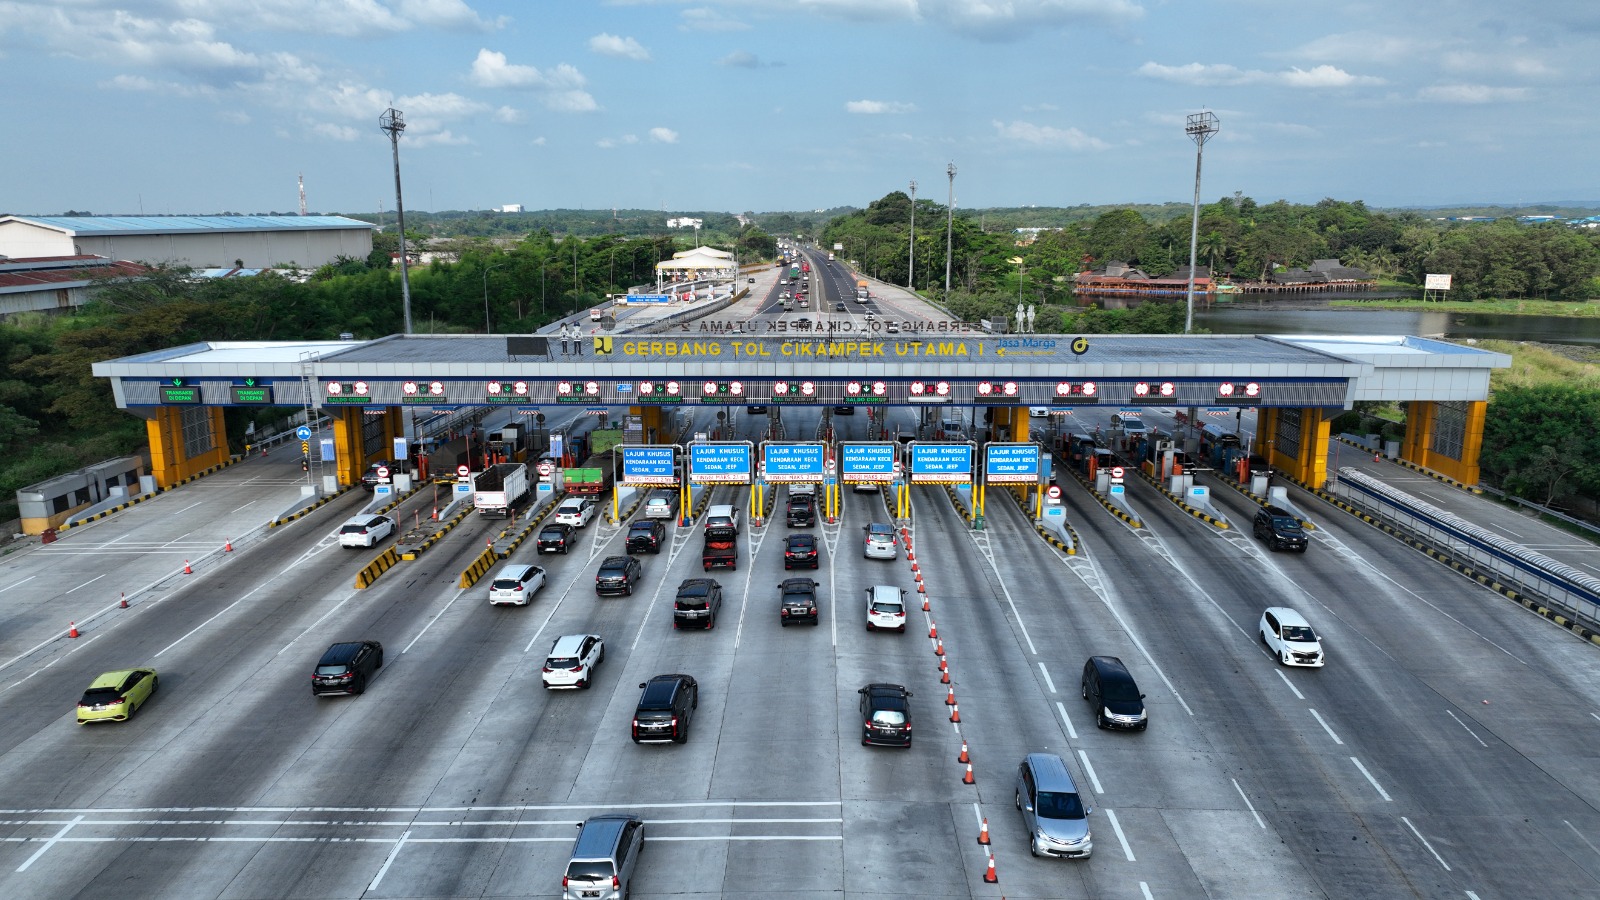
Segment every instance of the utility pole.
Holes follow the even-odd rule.
[[[947,245],[944,299],[947,304],[951,290],[951,260],[953,245],[953,181],[957,170],[953,162],[947,165],[947,174],[949,181],[949,201],[947,207]]]
[[[380,129],[389,135],[392,144],[397,206],[397,215],[404,325],[404,333],[408,335],[413,333],[410,297],[407,254],[404,226],[403,206],[398,149],[398,141],[406,126],[404,121],[402,112],[391,107],[380,118]]]
[[[914,259],[915,237],[915,204],[917,183],[914,179],[909,182],[911,203],[910,224],[910,237],[908,253],[908,279],[907,288],[914,291]]]
[[[1220,125],[1216,116],[1210,111],[1188,115],[1186,122],[1186,132],[1196,144],[1197,149],[1188,279],[1186,295],[1186,320],[1184,334],[1191,333],[1193,321],[1195,270],[1197,263],[1197,244],[1199,205],[1201,186],[1201,169],[1204,145],[1208,139],[1219,131]]]

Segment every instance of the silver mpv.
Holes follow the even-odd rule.
[[[1019,767],[1015,791],[1016,804],[1029,835],[1031,855],[1088,859],[1092,852],[1092,840],[1087,818],[1093,809],[1084,805],[1063,759],[1053,754],[1035,753],[1026,756]]]
[[[578,825],[579,834],[562,880],[564,900],[622,900],[629,895],[631,881],[644,840],[643,821],[637,817],[624,814],[610,814],[591,817]]]

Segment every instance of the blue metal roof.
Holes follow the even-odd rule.
[[[110,216],[16,216],[7,218],[64,230],[78,235],[130,235],[160,233],[210,233],[228,231],[248,231],[279,230],[289,231],[374,228],[370,223],[340,216],[284,216],[142,216],[132,217]]]

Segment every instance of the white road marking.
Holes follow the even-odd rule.
[[[237,512],[246,508],[255,503],[259,500],[253,500],[245,504],[232,510],[231,512]]]
[[[1122,847],[1127,861],[1132,862],[1136,861],[1134,854],[1127,840],[1114,811],[1106,807],[1105,812]]]
[[[1472,900],[1479,900],[1478,896],[1472,891],[1465,891],[1465,895]]]
[[[242,806],[141,807],[19,808],[0,809],[0,815],[9,816],[43,815],[168,813],[174,814],[225,813],[297,813],[318,812],[341,813],[403,813],[413,815],[429,813],[458,813],[603,810],[614,809],[673,809],[779,807],[843,807],[842,801],[690,801],[663,802],[536,804],[523,804],[480,806],[378,806],[370,807],[348,806],[266,806],[262,807]]]
[[[92,579],[64,592],[64,594],[70,594],[102,578],[106,577],[106,574],[101,574]]]
[[[0,589],[0,593],[10,590],[36,578],[38,576],[29,576],[12,584]]]
[[[1446,871],[1451,871],[1451,868],[1440,855],[1422,835],[1418,829],[1411,823],[1407,817],[1402,816],[1401,819],[1423,845],[1436,859]]]
[[[1562,820],[1565,825],[1573,832],[1575,836],[1587,846],[1593,853],[1600,854],[1600,848],[1598,848],[1592,843],[1567,820]]]
[[[208,625],[271,584],[274,579],[269,579],[201,623],[161,650],[154,654],[153,658],[159,657]]]
[[[1077,740],[1078,737],[1063,704],[1059,701],[1056,701],[1056,705],[1069,736],[1073,740]]]
[[[1488,748],[1487,744],[1473,732],[1471,728],[1450,710],[1446,709],[1447,714],[1465,729],[1482,747]]]
[[[1079,750],[1078,752],[1085,772],[1089,778],[1097,795],[1103,795],[1105,792],[1089,759],[1085,751]]]
[[[440,617],[451,608],[451,606],[465,594],[468,589],[459,588],[456,593],[439,612],[435,614],[410,642],[402,649],[401,654],[408,652],[425,634]]]
[[[80,815],[64,825],[53,837],[46,840],[44,844],[17,868],[16,872],[24,872],[47,851],[58,842],[67,836],[74,826],[83,820],[84,816]]]
[[[187,510],[202,504],[204,501],[202,500],[173,512],[172,515],[177,515]]]
[[[1304,696],[1293,684],[1279,668],[1274,671],[1284,682],[1294,694],[1297,699],[1304,700]]]
[[[1343,745],[1344,742],[1340,739],[1323,718],[1314,708],[1308,709],[1312,715],[1324,729],[1337,745]]]
[[[397,856],[400,850],[412,833],[407,829],[395,843],[390,853],[369,885],[368,891],[375,891]]]
[[[1050,693],[1055,694],[1057,691],[1043,661],[1039,661],[1038,665]]]
[[[1357,758],[1352,756],[1350,759],[1384,800],[1392,802],[1392,798],[1389,796]]]
[[[1146,882],[1141,881],[1139,884],[1143,897],[1147,900],[1154,900],[1153,896]]]
[[[995,561],[987,539],[987,533],[968,531],[968,535],[979,548],[995,577],[996,581],[1000,587],[1019,629],[1028,645],[1030,653],[1037,656],[1038,652],[1020,612],[1017,608],[1001,571]],[[978,539],[981,534],[982,540]]]
[[[1258,826],[1265,829],[1266,825],[1262,817],[1257,811],[1239,784],[1236,779],[1230,779],[1245,804],[1257,822]]]
[[[318,627],[321,623],[338,610],[356,594],[352,591],[301,632],[279,651],[278,655],[285,653],[307,634]]]
[[[1152,670],[1156,671],[1161,680],[1186,712],[1192,717],[1194,713],[1163,670],[1140,639],[1130,624],[1102,591],[1096,590],[1096,594],[1145,659]],[[1091,554],[1081,560],[1088,565],[1101,585],[1107,584],[1106,580],[1100,575],[1098,565]]]

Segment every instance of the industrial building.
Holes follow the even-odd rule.
[[[197,268],[315,268],[341,257],[365,258],[372,250],[373,224],[340,216],[284,216],[6,216],[0,217],[0,257],[24,258],[94,256],[152,264],[182,265]]]

